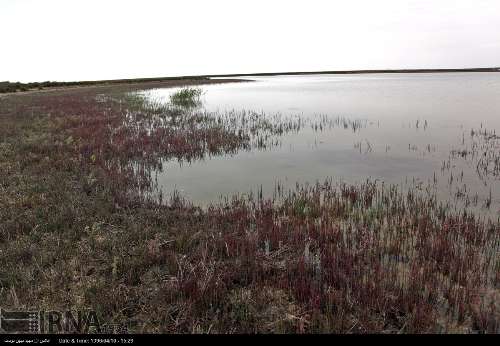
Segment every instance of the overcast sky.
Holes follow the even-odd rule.
[[[341,0],[318,1],[236,0],[34,0],[0,0],[0,81],[86,80],[207,74],[356,69],[403,68],[450,68],[500,66],[500,0]]]

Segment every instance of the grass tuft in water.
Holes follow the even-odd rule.
[[[200,98],[203,92],[201,88],[186,87],[181,89],[170,96],[170,101],[173,105],[178,106],[185,108],[193,108],[201,104]]]

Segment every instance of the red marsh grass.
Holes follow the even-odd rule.
[[[454,212],[437,203],[435,198],[418,190],[401,191],[396,187],[371,182],[355,185],[334,184],[331,180],[278,193],[274,198],[236,197],[201,210],[179,196],[160,202],[144,193],[153,189],[152,171],[165,159],[189,160],[258,147],[259,138],[274,140],[281,133],[295,130],[299,125],[293,120],[270,122],[254,114],[214,114],[194,112],[149,103],[122,90],[100,88],[2,97],[0,103],[0,299],[3,308],[94,309],[103,322],[130,324],[134,332],[203,333],[281,333],[355,333],[500,332],[500,305],[500,225],[477,218],[474,214]]]

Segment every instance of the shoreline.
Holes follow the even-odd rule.
[[[0,98],[6,96],[53,92],[62,91],[77,91],[97,88],[106,90],[108,88],[114,88],[112,89],[120,88],[134,90],[142,89],[167,88],[202,85],[247,82],[253,82],[249,79],[238,79],[234,78],[228,79],[212,79],[208,78],[204,79],[198,78],[177,78],[179,79],[157,80],[151,81],[125,82],[122,83],[118,82],[112,82],[99,84],[83,85],[60,86],[41,88],[43,89],[31,89],[24,91],[0,92]]]
[[[304,71],[282,72],[258,73],[236,74],[206,75],[198,76],[201,77],[213,78],[216,77],[239,77],[262,76],[298,75],[308,75],[329,74],[333,75],[342,74],[382,74],[427,73],[475,73],[500,72],[500,67],[493,67],[489,68],[475,68],[453,69],[376,69],[354,70],[335,70],[313,71]]]
[[[500,67],[491,67],[487,68],[440,69],[376,69],[354,70],[335,70],[313,71],[274,72],[262,73],[222,74],[187,76],[159,77],[148,78],[126,79],[107,80],[64,82],[23,83],[17,82],[0,82],[0,95],[41,91],[58,90],[63,90],[76,88],[123,86],[146,85],[158,84],[167,86],[196,85],[241,81],[251,81],[245,79],[227,80],[221,79],[215,80],[211,78],[226,78],[247,77],[270,76],[317,75],[338,75],[361,74],[406,74],[433,73],[491,73],[500,72]],[[2,85],[7,88],[16,88],[12,91],[2,91]],[[50,86],[43,86],[47,84]]]

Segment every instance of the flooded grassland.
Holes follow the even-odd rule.
[[[256,78],[255,82],[144,90],[140,87],[114,87],[12,95],[0,98],[1,143],[0,158],[0,296],[7,308],[20,307],[94,309],[105,322],[130,324],[135,332],[348,332],[498,332],[500,327],[500,228],[498,220],[500,205],[500,76],[493,73],[454,74],[322,76],[283,76]]]

